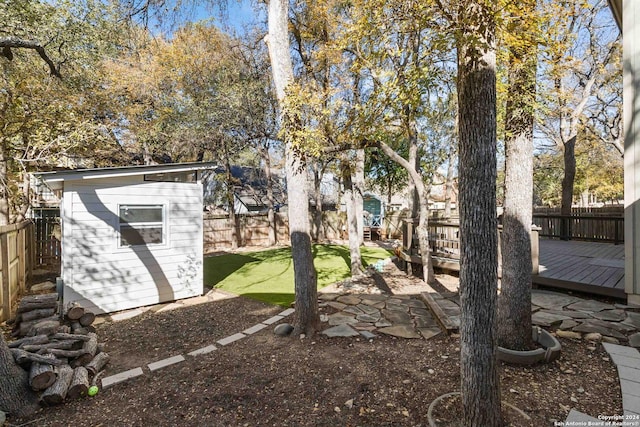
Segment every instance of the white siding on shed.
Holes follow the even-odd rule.
[[[63,257],[62,276],[65,284],[64,295],[65,304],[75,302],[98,313],[111,312],[199,295],[203,292],[202,263],[203,238],[202,223],[202,183],[158,182],[145,181],[141,174],[127,177],[65,181],[62,205],[62,247]],[[126,247],[119,245],[119,209],[120,205],[162,205],[164,209],[164,243]]]

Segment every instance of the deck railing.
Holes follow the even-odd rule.
[[[565,240],[579,240],[599,242],[611,242],[617,244],[624,243],[624,217],[577,215],[557,215],[533,214],[533,220],[534,224],[541,228],[540,236],[550,238],[555,238]]]
[[[460,231],[458,222],[440,221],[429,221],[428,226],[428,239],[434,266],[452,270],[459,270],[460,254]],[[403,260],[409,263],[421,263],[418,240],[415,234],[415,228],[417,221],[409,219],[410,220],[403,220],[403,244],[400,256]],[[539,228],[532,225],[531,232],[531,240],[532,274],[538,274],[539,270]],[[502,226],[498,226],[498,253],[499,273],[500,275],[501,257],[501,248],[500,239],[502,232]]]

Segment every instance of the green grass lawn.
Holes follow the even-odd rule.
[[[227,254],[204,259],[204,281],[205,285],[222,289],[229,292],[273,304],[287,306],[294,301],[294,283],[293,268],[290,247],[281,248],[241,254]],[[313,245],[314,264],[317,272],[319,289],[350,276],[350,257],[348,247],[336,245]],[[361,252],[363,264],[368,265],[389,257],[391,253],[381,248],[362,247]]]

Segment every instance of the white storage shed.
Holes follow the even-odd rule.
[[[203,291],[203,188],[200,177],[200,170],[216,167],[210,163],[184,163],[146,166],[134,166],[39,173],[35,175],[61,196],[60,212],[61,222],[61,277],[64,285],[63,298],[66,307],[74,302],[96,313],[107,313],[200,295]]]

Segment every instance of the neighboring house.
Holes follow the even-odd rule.
[[[624,155],[624,167],[625,229],[625,290],[628,296],[628,302],[634,304],[640,304],[640,95],[640,45],[638,41],[640,37],[640,0],[609,0],[609,4],[622,33],[623,47],[623,98],[625,146]]]
[[[61,277],[64,285],[63,298],[64,304],[77,303],[97,313],[111,312],[199,295],[203,293],[203,190],[199,172],[216,166],[209,163],[187,163],[146,166],[137,166],[35,173],[49,188],[60,196],[61,236],[62,250]]]
[[[246,166],[231,166],[234,196],[234,210],[236,214],[243,214],[255,212],[260,213],[267,211],[269,204],[267,193],[267,181],[262,169]],[[226,212],[228,208],[226,189],[226,170],[222,167],[217,167],[203,178],[205,204],[213,211]],[[274,206],[276,210],[286,204],[286,193],[284,179],[280,176],[279,171],[275,171],[272,175]]]
[[[410,195],[409,194],[409,187],[407,186],[400,191],[394,193],[393,192],[390,203],[387,195],[386,195],[378,189],[373,189],[372,194],[377,194],[384,205],[384,212],[395,212],[404,210],[409,208]],[[428,204],[430,211],[437,211],[444,210],[446,201],[445,188],[445,184],[437,184],[432,185],[429,197]],[[454,182],[453,191],[451,197],[451,208],[455,210],[457,206],[458,195],[457,182]],[[444,177],[439,176],[440,181],[444,182]]]

